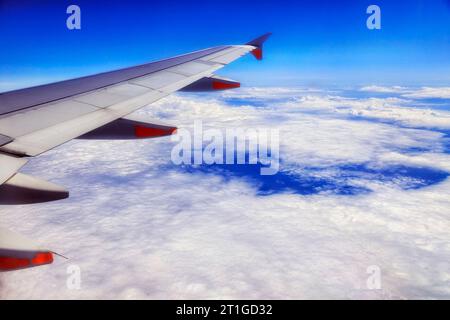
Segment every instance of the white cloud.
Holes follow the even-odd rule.
[[[432,87],[410,88],[398,86],[385,86],[369,85],[371,86],[366,86],[359,89],[361,91],[367,92],[382,93],[393,93],[400,94],[404,97],[409,98],[416,99],[435,98],[450,99],[450,87]]]
[[[436,110],[431,108],[420,108],[411,106],[411,101],[405,99],[393,97],[383,98],[350,98],[332,95],[307,95],[299,97],[294,101],[285,103],[286,109],[302,112],[306,110],[319,112],[325,112],[369,119],[378,119],[384,121],[394,121],[406,126],[415,127],[450,129],[450,111]]]
[[[399,86],[385,86],[369,85],[371,86],[367,86],[360,88],[360,91],[370,92],[387,93],[402,93],[406,91],[408,91],[407,88]]]
[[[402,190],[398,184],[355,177],[353,182],[370,188],[374,192],[352,196],[276,194],[264,197],[257,197],[255,187],[244,178],[224,179],[222,175],[184,172],[170,166],[171,143],[167,138],[146,141],[74,141],[31,161],[24,171],[66,186],[71,192],[71,198],[55,203],[14,207],[0,207],[1,224],[48,245],[51,249],[69,256],[70,260],[57,259],[52,266],[0,274],[0,298],[16,298],[131,298],[146,299],[255,298],[450,298],[449,235],[450,180],[417,190]],[[449,171],[450,155],[443,150],[443,134],[430,129],[440,123],[438,114],[414,118],[419,126],[430,125],[429,129],[405,128],[394,124],[355,120],[346,116],[364,111],[369,116],[395,120],[399,123],[414,124],[409,114],[408,100],[350,99],[324,93],[299,93],[294,89],[238,90],[235,96],[243,97],[250,91],[255,98],[284,96],[286,101],[269,102],[266,107],[233,107],[222,101],[221,96],[197,97],[193,95],[171,96],[139,112],[189,129],[195,119],[202,119],[205,125],[217,127],[266,126],[279,128],[281,132],[283,165],[301,172],[306,165],[332,169],[340,164],[367,163],[377,166],[401,165],[432,168]],[[66,288],[66,267],[71,264],[80,265],[82,273],[81,291],[71,291]],[[366,268],[374,264],[381,268],[381,290],[368,290]],[[405,152],[409,147],[427,150],[419,153]],[[290,100],[298,94],[297,102]],[[381,113],[387,107],[389,114]]]
[[[419,90],[402,95],[409,98],[416,98],[420,99],[427,98],[435,98],[450,99],[450,87],[440,87],[436,88],[428,87],[424,87]]]

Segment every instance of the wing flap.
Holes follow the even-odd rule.
[[[36,156],[55,147],[60,145],[65,142],[76,138],[82,135],[128,114],[146,105],[159,99],[167,94],[156,91],[152,91],[139,97],[126,101],[105,109],[100,109],[77,118],[66,121],[17,138],[9,144],[1,147],[11,153],[28,155],[29,156]]]
[[[225,55],[233,52],[236,51],[236,47],[229,47],[225,49],[214,53],[212,53],[200,59],[202,61],[214,62],[215,59]]]
[[[130,81],[130,83],[146,87],[151,89],[158,90],[172,83],[175,83],[186,79],[186,76],[180,74],[174,73],[167,71],[164,71],[144,77],[140,78]]]
[[[0,118],[0,129],[2,133],[14,138],[16,138],[39,130],[45,128],[50,127],[58,123],[70,120],[98,110],[97,107],[83,103],[71,100],[64,100],[56,103],[52,103],[31,109],[26,112],[20,112],[4,118]]]
[[[101,108],[105,108],[110,106],[124,101],[130,98],[129,96],[114,92],[108,91],[105,89],[100,90],[78,96],[73,98],[74,101],[79,102],[97,107]]]
[[[251,52],[255,48],[251,46],[236,46],[238,47],[226,53],[218,56],[212,59],[207,60],[213,63],[218,63],[224,65],[228,64],[249,52]]]
[[[188,77],[204,72],[211,69],[212,68],[217,67],[217,64],[206,61],[193,61],[167,69],[167,71],[169,71],[175,73],[181,74]]]

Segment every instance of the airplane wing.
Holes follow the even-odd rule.
[[[18,172],[30,157],[34,157],[75,138],[90,139],[137,139],[158,137],[173,134],[177,127],[128,115],[137,110],[179,90],[192,91],[209,91],[231,89],[241,86],[238,82],[222,78],[213,73],[247,53],[252,53],[258,60],[262,60],[262,46],[271,34],[266,34],[243,45],[231,45],[214,47],[147,64],[50,84],[8,92],[0,94],[0,204],[27,204],[62,199],[68,197],[69,193],[64,188],[40,179],[22,174]],[[0,249],[8,237],[0,238]],[[2,268],[2,252],[0,250],[0,271]]]

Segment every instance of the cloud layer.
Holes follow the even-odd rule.
[[[174,95],[138,112],[190,130],[195,119],[202,119],[204,126],[213,128],[260,127],[280,129],[282,165],[278,180],[266,180],[252,173],[252,168],[230,167],[178,167],[170,162],[170,152],[173,145],[168,138],[144,141],[73,141],[30,162],[25,172],[68,187],[72,197],[57,203],[0,208],[1,225],[22,233],[69,257],[69,260],[57,259],[53,265],[0,275],[0,298],[53,298],[172,299],[347,298],[450,298],[450,236],[450,181],[447,177],[450,170],[449,138],[450,112],[431,106],[417,107],[415,97],[392,96],[390,91],[382,92],[387,96],[361,97],[336,91],[295,88],[250,88],[218,95]],[[81,269],[81,290],[71,290],[66,287],[68,265],[78,265]],[[381,290],[369,290],[367,267],[377,265],[381,271]],[[338,192],[348,186],[356,192]]]
[[[409,98],[422,99],[431,98],[450,99],[450,87],[422,87],[418,89],[413,89],[405,87],[397,86],[382,86],[372,85],[360,88],[360,91],[380,93],[398,93],[405,97]]]

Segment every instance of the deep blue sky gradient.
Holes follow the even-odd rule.
[[[0,0],[0,33],[2,45],[0,52],[0,91],[85,75],[146,62],[216,45],[244,43],[252,38],[268,31],[274,32],[267,45],[264,63],[258,63],[250,58],[243,59],[219,72],[249,85],[332,85],[345,86],[374,84],[385,85],[450,85],[450,0],[412,1],[365,0],[345,1],[269,1],[265,0],[253,1],[238,0],[216,1],[126,1]],[[71,31],[66,28],[66,7],[71,4],[80,5],[82,15],[82,30]],[[366,26],[366,7],[371,4],[380,5],[382,12],[382,30],[368,30]]]

